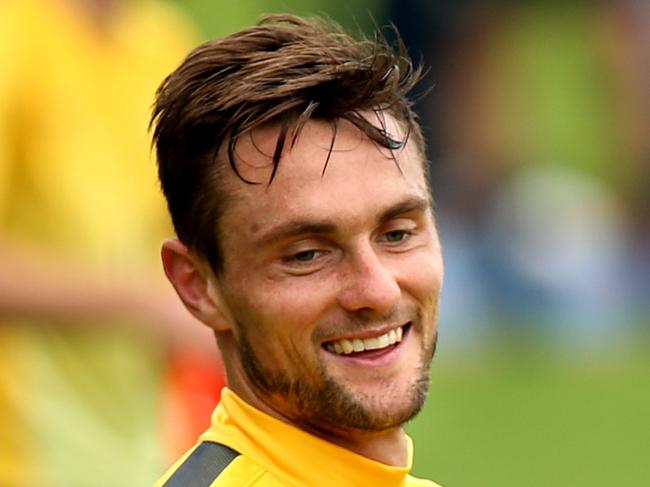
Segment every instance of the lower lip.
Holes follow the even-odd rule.
[[[411,325],[405,329],[405,330],[401,341],[394,344],[388,347],[376,350],[371,350],[356,354],[355,353],[347,355],[334,353],[324,350],[329,354],[337,358],[356,365],[371,366],[380,366],[387,365],[397,358],[405,343],[410,335]]]

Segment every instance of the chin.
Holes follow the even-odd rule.
[[[402,395],[400,402],[384,401],[380,401],[376,404],[367,408],[369,421],[360,428],[369,431],[381,431],[402,426],[403,425],[414,418],[421,410],[425,403],[428,390],[413,390],[408,396]]]
[[[348,406],[349,414],[344,418],[339,418],[341,426],[359,430],[377,432],[401,426],[411,420],[420,412],[424,405],[428,394],[429,384],[429,376],[428,371],[424,374],[421,373],[417,380],[410,383],[407,387],[403,387],[387,384],[374,394],[347,392],[345,402]]]

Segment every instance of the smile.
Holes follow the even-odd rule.
[[[377,337],[365,338],[346,338],[326,343],[324,346],[329,352],[341,355],[348,355],[354,353],[375,350],[379,350],[387,348],[397,343],[401,342],[403,336],[410,323],[404,325],[393,329],[388,332]]]

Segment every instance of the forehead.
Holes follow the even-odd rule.
[[[370,159],[375,160],[384,159],[406,170],[413,169],[420,169],[424,172],[424,160],[416,141],[410,140],[405,148],[392,151],[373,142],[361,131],[346,119],[339,119],[334,127],[333,122],[315,119],[308,122],[303,128],[295,140],[293,130],[288,130],[285,146],[279,165],[279,170],[287,175],[312,177],[315,170],[322,177],[328,170],[330,161],[343,160],[352,160],[363,163]],[[244,179],[266,186],[270,181],[273,171],[273,158],[281,128],[276,124],[259,128],[240,137],[235,148],[235,162],[238,171]],[[408,137],[403,127],[390,115],[383,112],[365,114],[368,121],[378,127],[383,124],[388,135],[396,140],[403,140]],[[229,185],[229,190],[236,190],[246,186],[232,183],[236,179],[223,174]]]
[[[375,208],[393,204],[395,199],[406,196],[415,196],[428,199],[428,190],[424,175],[422,156],[411,140],[405,148],[393,151],[380,147],[348,121],[340,120],[335,132],[331,123],[313,119],[305,125],[293,146],[291,130],[273,181],[269,183],[273,168],[272,160],[280,130],[278,126],[265,127],[240,138],[236,146],[235,154],[238,171],[247,180],[261,183],[252,185],[244,182],[232,171],[224,171],[223,178],[229,197],[224,209],[223,219],[237,218],[245,222],[252,231],[283,218],[294,216],[309,217],[332,216],[340,218],[360,212],[370,212]],[[399,141],[405,137],[404,131],[391,116],[385,115],[386,132]]]

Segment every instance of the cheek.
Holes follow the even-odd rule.
[[[403,291],[414,297],[418,302],[425,303],[437,303],[443,280],[443,264],[442,259],[439,253],[427,253],[424,255],[417,256],[405,263],[401,268],[401,279]]]
[[[294,283],[277,287],[273,289],[269,296],[269,301],[273,303],[272,308],[274,313],[280,318],[285,318],[293,321],[302,322],[306,324],[312,322],[319,314],[325,300],[323,294],[326,284],[314,285],[308,279],[298,278]]]
[[[328,303],[332,301],[331,295],[334,287],[326,280],[305,276],[279,280],[269,279],[257,282],[253,285],[249,282],[248,290],[243,288],[237,291],[236,307],[241,317],[260,330],[259,336],[265,340],[286,336],[290,341],[303,342],[308,339],[328,309]]]
[[[305,285],[299,286],[273,286],[272,290],[262,292],[259,288],[255,293],[248,295],[246,300],[240,302],[241,316],[246,320],[241,324],[247,327],[247,336],[250,344],[257,356],[272,370],[280,371],[288,377],[295,377],[318,369],[319,351],[318,330],[323,316],[321,302],[316,291]]]

